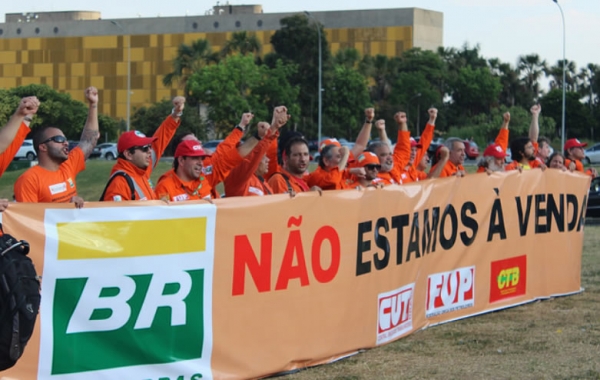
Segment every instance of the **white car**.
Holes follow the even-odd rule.
[[[117,143],[101,143],[95,147],[90,155],[90,158],[103,158],[107,160],[115,160],[118,156],[117,147]]]
[[[584,163],[589,164],[596,164],[600,163],[600,143],[597,143],[585,150],[585,156]]]
[[[37,156],[33,146],[33,140],[29,139],[25,140],[22,145],[17,152],[14,157],[14,159],[26,159],[30,161],[31,161],[35,160]]]

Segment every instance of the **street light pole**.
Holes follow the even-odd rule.
[[[126,106],[126,131],[130,131],[130,111],[131,81],[131,35],[127,35],[127,83]],[[120,23],[111,20],[111,23],[121,29],[124,34],[125,32],[123,27]]]
[[[562,119],[561,144],[561,148],[564,148],[566,131],[565,128],[565,123],[566,101],[566,31],[564,14],[562,8],[558,2],[558,0],[553,0],[557,5],[560,11],[562,20],[563,28],[563,62],[562,97]]]
[[[318,22],[310,12],[306,11],[305,12],[306,15],[314,20],[317,29],[318,35],[318,142],[321,143],[322,131],[322,48],[320,24]]]

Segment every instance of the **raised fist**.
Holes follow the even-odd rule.
[[[506,124],[507,123],[510,121],[510,116],[511,118],[510,112],[505,112],[503,115],[503,120]]]
[[[173,99],[173,101],[174,113],[177,114],[183,112],[184,107],[186,99],[182,96],[178,96]]]
[[[448,148],[445,146],[441,146],[439,150],[440,160],[444,160],[448,158],[450,153]]]
[[[272,122],[271,125],[276,128],[278,129],[284,126],[291,117],[291,115],[287,114],[287,108],[284,106],[279,106],[274,109]]]
[[[375,113],[374,108],[366,108],[365,111],[365,117],[367,121],[372,121],[374,118]]]
[[[428,111],[428,113],[431,119],[432,118],[437,118],[437,116],[438,110],[435,108],[430,108]]]
[[[261,139],[266,136],[267,133],[270,128],[270,126],[267,122],[261,121],[263,122],[259,122],[257,126],[257,132],[259,136]]]
[[[381,130],[385,130],[385,121],[384,119],[380,119],[376,121],[375,124],[376,129]]]
[[[403,124],[407,122],[406,112],[397,112],[394,116],[394,120],[399,124]]]
[[[29,115],[33,115],[37,112],[40,103],[36,96],[31,96],[29,97],[22,98],[17,109],[16,113],[19,115],[24,117]]]
[[[239,124],[241,127],[246,128],[250,123],[254,116],[255,115],[250,112],[248,112],[243,114]]]
[[[530,109],[531,114],[535,116],[539,115],[541,112],[541,105],[537,104],[534,104]]]
[[[97,88],[93,87],[89,87],[84,91],[84,95],[86,99],[90,105],[97,105],[98,101],[98,92]]]

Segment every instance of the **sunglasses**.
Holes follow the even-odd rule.
[[[145,146],[137,146],[130,148],[130,150],[132,153],[136,150],[140,150],[145,153],[149,152],[151,148],[151,145],[147,145]]]
[[[44,144],[52,141],[53,142],[61,144],[67,142],[67,140],[65,136],[61,135],[58,135],[51,137],[46,140],[42,142]]]
[[[369,164],[364,167],[368,170],[378,170],[378,172],[381,168],[381,165]]]

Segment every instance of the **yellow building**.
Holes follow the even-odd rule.
[[[130,110],[181,94],[176,85],[168,88],[162,84],[163,76],[172,71],[172,62],[180,45],[203,38],[209,40],[214,51],[219,51],[234,32],[245,31],[255,34],[262,43],[262,55],[271,52],[270,38],[280,26],[280,20],[296,13],[263,13],[261,5],[239,6],[215,6],[210,14],[196,16],[102,20],[99,11],[50,12],[19,14],[7,14],[5,23],[0,24],[0,88],[10,88],[33,83],[44,83],[60,91],[70,93],[74,99],[83,100],[83,90],[92,84],[100,90],[100,112],[118,118],[127,118],[128,105]],[[443,13],[415,8],[398,9],[315,12],[311,15],[323,25],[333,54],[341,48],[355,47],[361,54],[398,56],[411,47],[434,50],[443,45]]]

